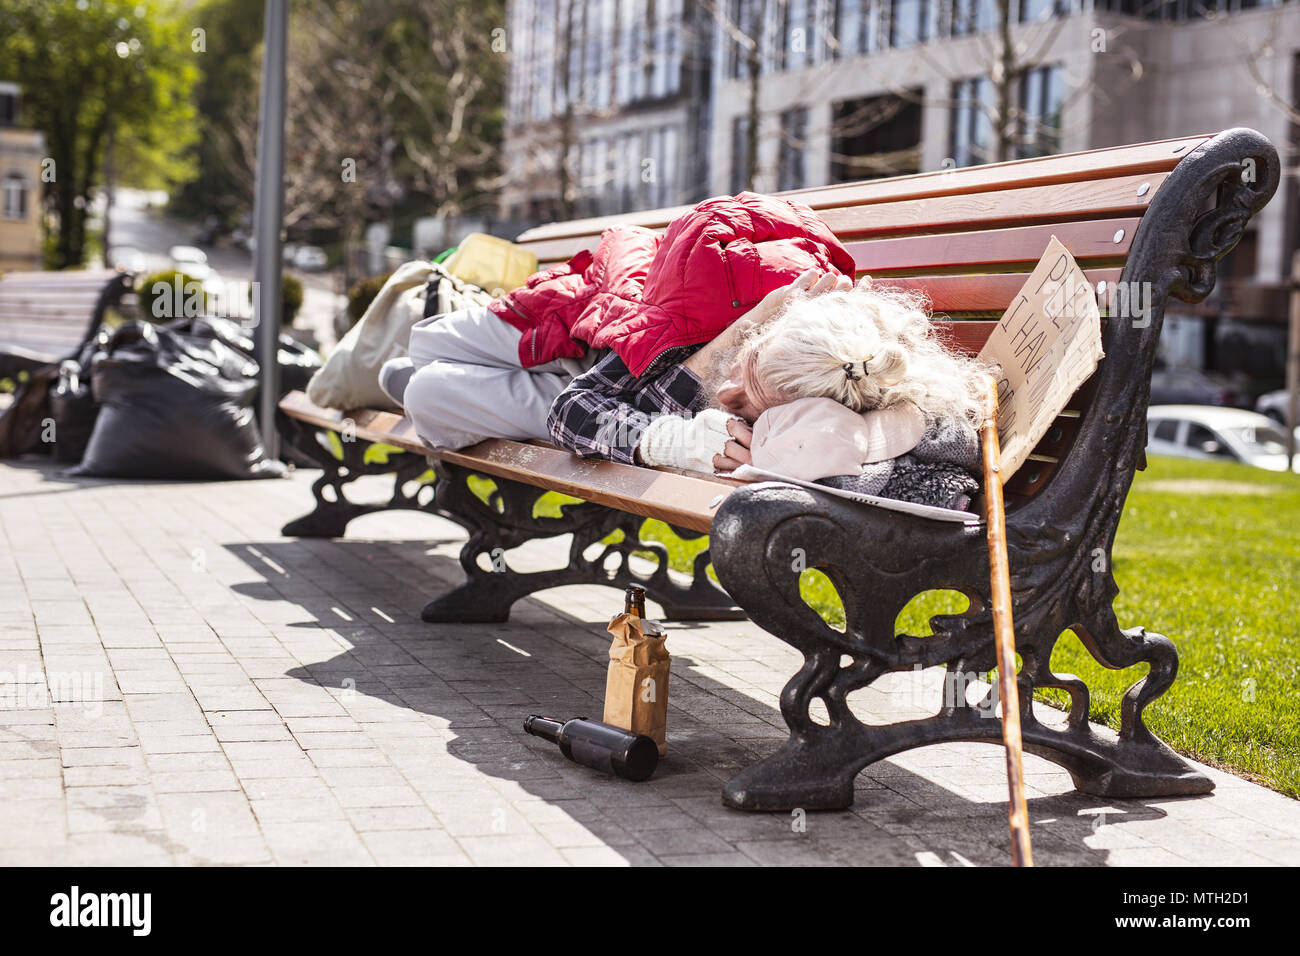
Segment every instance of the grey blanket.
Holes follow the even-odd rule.
[[[928,420],[926,430],[917,446],[904,455],[881,462],[865,465],[859,475],[835,476],[821,479],[819,483],[842,490],[957,510],[966,510],[972,497],[979,489],[978,477],[981,466],[979,438],[974,428],[965,422]]]

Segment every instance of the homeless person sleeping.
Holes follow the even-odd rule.
[[[388,361],[380,371],[380,388],[404,409],[419,436],[432,447],[463,447],[488,437],[549,440],[584,457],[725,474],[744,464],[847,490],[963,510],[979,486],[980,365],[948,352],[936,338],[924,305],[903,294],[873,289],[868,278],[853,286],[854,260],[811,208],[785,199],[744,193],[702,203],[670,224],[662,239],[640,226],[616,226],[605,231],[595,252],[582,252],[564,265],[534,274],[524,286],[481,307],[423,320],[411,331],[409,356]]]

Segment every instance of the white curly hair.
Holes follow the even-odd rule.
[[[977,428],[982,418],[985,363],[952,352],[938,339],[924,298],[898,289],[859,288],[794,298],[779,317],[750,333],[739,352],[747,388],[768,406],[807,397],[828,397],[858,412],[910,403],[934,421],[963,421]]]

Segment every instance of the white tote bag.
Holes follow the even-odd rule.
[[[448,274],[441,266],[425,261],[412,261],[402,265],[392,274],[360,319],[340,341],[323,367],[312,377],[307,387],[308,398],[318,406],[346,410],[362,408],[393,410],[398,409],[379,387],[378,374],[385,361],[406,355],[412,326],[426,315],[426,286],[434,276],[440,277],[437,289],[438,301],[429,314],[442,314],[488,303],[492,298],[485,292]]]

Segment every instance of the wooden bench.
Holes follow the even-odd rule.
[[[131,274],[116,270],[81,270],[71,271],[8,273],[0,277],[0,379],[15,379],[18,375],[73,355],[96,334],[107,309],[118,301],[131,287]]]
[[[1106,358],[1006,489],[1024,748],[1068,768],[1079,790],[1112,798],[1204,793],[1214,786],[1146,729],[1141,712],[1172,685],[1179,661],[1172,641],[1138,627],[1122,630],[1113,612],[1112,544],[1135,469],[1143,467],[1149,380],[1166,301],[1201,301],[1214,286],[1216,266],[1277,188],[1280,166],[1273,146],[1254,130],[1234,129],[1223,133],[790,193],[820,212],[875,281],[927,292],[954,347],[975,351],[1056,234],[1104,293],[1119,284],[1149,293],[1150,311],[1141,317],[1112,310],[1102,331]],[[540,443],[492,441],[430,458],[437,482],[420,483],[428,455],[400,416],[362,410],[346,414],[317,409],[296,393],[281,404],[290,440],[313,453],[325,470],[315,487],[317,509],[284,529],[286,534],[341,535],[349,519],[380,507],[413,508],[450,517],[471,531],[461,557],[468,582],[425,608],[426,620],[503,620],[514,599],[542,588],[579,581],[621,584],[633,577],[626,560],[631,550],[657,550],[638,538],[644,517],[660,518],[686,533],[711,536],[689,589],[670,580],[664,561],[644,585],[671,617],[726,615],[735,603],[756,623],[801,651],[806,662],[783,690],[780,705],[791,735],[781,750],[736,775],[723,790],[724,803],[745,809],[841,808],[852,804],[854,776],[867,764],[902,750],[944,740],[1000,742],[1000,728],[989,702],[969,703],[961,693],[937,701],[934,716],[882,726],[864,724],[851,713],[848,696],[888,673],[942,665],[954,687],[995,667],[983,525],[953,525],[866,507],[787,485],[737,483],[714,477],[586,461]],[[1051,651],[1065,629],[1072,629],[1100,664],[1114,669],[1146,664],[1150,671],[1124,695],[1119,739],[1102,738],[1088,724],[1089,691],[1082,679],[1050,670]],[[591,246],[611,219],[590,219],[535,228],[519,238],[546,266]],[[895,635],[896,616],[915,595],[931,589],[955,589],[971,599],[968,611],[932,619],[933,636]],[[527,539],[573,533],[572,565],[559,571],[517,574],[498,558]],[[798,567],[824,571],[844,601],[846,629],[834,630],[800,598]],[[378,472],[396,473],[393,498],[379,505],[352,504],[343,493],[347,481]],[[1032,714],[1033,691],[1060,687],[1071,699],[1065,727],[1044,726]],[[553,517],[535,513],[536,502],[549,489],[585,499]],[[616,217],[660,229],[684,207]],[[362,447],[373,440],[411,451],[379,462]],[[496,490],[481,499],[470,485],[472,476],[491,476]],[[345,433],[332,454],[318,439],[324,430]],[[704,574],[710,559],[726,596]],[[621,541],[599,546],[612,531],[623,531]]]

